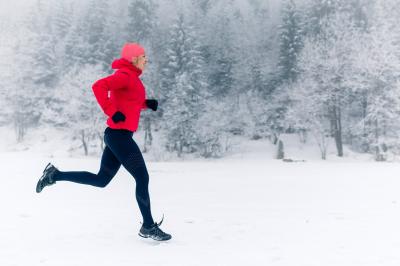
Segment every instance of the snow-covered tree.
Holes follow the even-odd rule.
[[[270,137],[273,143],[277,143],[280,134],[285,132],[289,129],[288,126],[286,116],[287,111],[290,106],[290,100],[287,89],[291,88],[290,84],[296,81],[298,73],[297,65],[298,61],[298,57],[302,47],[302,23],[301,12],[294,0],[288,0],[283,3],[281,14],[281,21],[278,27],[278,37],[277,41],[279,49],[277,63],[277,70],[270,75],[269,80],[260,95],[264,101],[264,108],[257,112],[256,131],[256,135],[264,136],[266,135]],[[257,73],[256,64],[252,73]]]
[[[330,129],[328,104],[329,100],[324,89],[313,77],[313,75],[302,75],[298,82],[290,86],[293,86],[289,89],[290,97],[292,104],[287,113],[287,122],[291,124],[299,134],[310,133],[318,145],[321,153],[321,157],[324,161],[327,157],[327,148],[331,134]],[[307,53],[312,53],[312,48],[306,45],[301,58],[310,58],[314,56]]]
[[[310,38],[305,42],[304,51],[299,62],[299,67],[302,73],[302,82],[295,84],[296,87],[308,86],[307,89],[313,90],[313,94],[317,95],[318,101],[324,103],[324,108],[328,113],[328,117],[331,129],[331,133],[335,141],[338,156],[343,156],[343,117],[344,115],[343,108],[348,102],[349,90],[345,82],[352,72],[352,62],[349,55],[354,53],[354,43],[358,42],[358,32],[357,28],[347,13],[335,13],[335,14],[321,21],[321,30],[317,37]],[[314,82],[315,86],[309,86]],[[306,104],[317,104],[308,102]],[[303,84],[304,80],[308,81]]]
[[[209,83],[210,92],[213,96],[225,98],[231,92],[234,83],[233,70],[233,66],[235,63],[235,59],[234,34],[231,27],[230,28],[232,18],[229,15],[230,6],[225,6],[219,9],[217,5],[210,10],[209,10],[206,17],[204,17],[205,21],[197,22],[200,24],[207,23],[206,27],[197,26],[203,37],[203,42],[201,48],[206,61],[208,65],[206,69]],[[210,31],[214,33],[210,35]],[[218,35],[218,39],[214,38]]]
[[[100,65],[96,66],[88,64],[77,69],[73,69],[65,74],[63,81],[60,85],[57,96],[61,99],[63,99],[61,107],[62,118],[60,118],[62,124],[67,126],[68,131],[71,135],[71,139],[77,140],[79,147],[82,147],[85,155],[89,154],[91,146],[103,148],[103,130],[104,132],[106,118],[101,109],[97,103],[92,91],[92,84],[97,80],[106,74]]]
[[[48,2],[38,0],[30,4],[26,17],[13,19],[16,24],[0,18],[0,53],[4,59],[0,64],[0,80],[2,97],[0,108],[0,124],[14,123],[18,138],[22,140],[29,127],[48,125],[72,128],[71,121],[89,121],[89,117],[77,117],[70,114],[71,98],[77,107],[83,88],[100,77],[111,72],[110,64],[119,54],[124,42],[138,42],[142,44],[150,61],[146,70],[141,77],[145,83],[148,98],[158,99],[160,104],[157,112],[143,112],[141,127],[145,132],[145,151],[151,146],[152,134],[157,131],[165,133],[168,148],[180,154],[196,151],[204,156],[220,156],[225,149],[221,139],[229,134],[246,136],[255,139],[269,136],[275,143],[282,133],[308,133],[315,136],[324,155],[329,137],[333,137],[339,157],[343,154],[343,145],[348,145],[357,151],[374,153],[377,159],[385,158],[385,151],[400,153],[400,147],[397,134],[399,130],[398,80],[400,51],[400,35],[397,27],[400,23],[400,14],[397,0],[297,0],[273,1],[251,0],[240,1],[224,0],[173,1],[174,6],[169,2],[154,0],[66,1]],[[86,137],[95,135],[85,128],[85,134],[72,134]],[[90,143],[87,148],[96,142],[81,138],[81,143]],[[83,110],[92,103],[81,102]]]
[[[153,0],[146,0],[148,1],[140,0],[134,0],[129,3],[128,8],[128,22],[126,25],[126,32],[130,40],[140,43],[144,45],[148,42],[150,42],[153,34],[153,31],[156,25],[154,20],[158,17],[155,16],[156,6]]]
[[[207,96],[206,85],[204,73],[204,61],[200,51],[199,44],[194,31],[192,27],[186,22],[186,19],[182,13],[175,21],[171,29],[170,41],[166,53],[166,61],[163,69],[162,86],[166,96],[164,110],[165,125],[164,128],[167,134],[167,146],[170,151],[177,151],[179,156],[183,153],[190,153],[198,150],[199,140],[197,133],[199,129],[196,126],[199,116],[205,109],[205,100]]]
[[[399,23],[398,14],[392,10],[396,10],[397,4],[388,0],[387,2],[377,2],[375,7],[374,17],[370,22],[370,29],[368,33],[364,35],[364,39],[359,44],[359,48],[357,52],[354,56],[355,65],[357,72],[348,82],[356,89],[358,93],[363,98],[362,113],[359,123],[356,124],[354,131],[362,132],[359,136],[367,146],[367,150],[375,155],[376,160],[381,160],[385,159],[383,154],[390,150],[397,153],[399,150],[398,140],[399,136],[400,110],[400,92],[399,88],[400,80],[400,55],[399,51],[400,39],[400,34],[395,29]]]
[[[297,66],[298,57],[302,47],[302,23],[300,13],[297,8],[294,0],[287,0],[284,5],[282,12],[282,23],[279,28],[280,32],[280,56],[278,65],[280,74],[280,81],[285,83],[285,81],[290,83],[295,81],[298,73]]]
[[[146,86],[146,90],[148,94],[147,98],[154,98],[158,94],[157,91],[158,76],[157,71],[158,66],[157,53],[155,51],[160,49],[159,39],[157,37],[158,30],[156,10],[157,6],[154,1],[135,0],[128,4],[128,22],[125,29],[127,40],[128,41],[140,43],[146,50],[146,55],[150,63],[143,76],[143,80]],[[153,121],[156,121],[159,116],[159,113],[149,112],[144,112],[142,116],[142,125],[145,132],[144,147],[144,152],[146,152],[152,144],[153,126]]]
[[[36,1],[26,18],[21,23],[22,30],[18,32],[13,51],[12,66],[15,69],[12,73],[15,84],[10,86],[9,103],[12,115],[11,115],[18,141],[22,141],[29,127],[38,126],[39,121],[43,111],[46,107],[46,103],[50,101],[51,97],[47,92],[47,88],[54,85],[57,79],[57,75],[53,65],[55,59],[54,46],[54,41],[49,23],[48,17],[41,15],[47,13],[47,7],[40,1]]]
[[[110,25],[109,10],[111,3],[104,0],[92,0],[83,3],[77,20],[74,24],[71,34],[67,38],[65,47],[67,58],[69,65],[83,65],[88,63],[94,65],[101,65],[104,71],[110,70],[110,64],[115,53],[115,48],[113,44],[113,37],[107,29]]]
[[[305,29],[306,34],[314,36],[318,35],[323,32],[324,24],[324,20],[328,19],[334,16],[338,13],[347,13],[353,20],[356,26],[363,28],[368,24],[368,13],[371,8],[374,1],[381,1],[379,0],[311,0],[308,6],[308,13],[306,22]]]
[[[68,60],[65,60],[68,58],[66,48],[67,40],[73,29],[75,16],[76,16],[73,4],[69,2],[59,1],[55,1],[50,8],[51,23],[52,33],[54,37],[55,43],[55,55],[54,68],[57,72],[57,76],[62,76],[63,73],[69,69]]]

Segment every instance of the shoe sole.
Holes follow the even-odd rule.
[[[149,236],[145,235],[144,235],[139,232],[138,235],[143,238],[148,238],[152,239],[156,241],[160,241],[161,242],[170,240],[172,237],[171,237],[167,239],[155,239]]]

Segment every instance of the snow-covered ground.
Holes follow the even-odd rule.
[[[40,195],[35,193],[36,182],[47,162],[51,161],[62,170],[87,170],[96,172],[99,164],[99,158],[46,157],[29,152],[2,152],[0,156],[2,175],[0,190],[1,214],[0,245],[0,266],[21,265],[78,266],[127,265],[267,265],[303,266],[358,265],[400,265],[400,163],[336,162],[313,161],[302,163],[287,163],[270,159],[258,160],[243,158],[234,158],[215,161],[169,162],[147,162],[151,178],[150,189],[154,217],[160,219],[165,213],[165,218],[162,228],[173,235],[173,239],[165,244],[142,239],[137,235],[140,225],[140,216],[134,195],[134,179],[122,168],[108,188],[102,189],[70,183],[59,182],[54,186],[46,188]]]
[[[321,161],[315,147],[298,145],[294,139],[285,139],[287,157],[307,161],[288,163],[272,159],[274,146],[265,141],[251,141],[233,144],[233,152],[222,160],[191,160],[160,162],[145,153],[151,178],[150,187],[153,215],[158,221],[165,213],[165,219],[162,228],[173,235],[172,241],[161,243],[140,238],[137,234],[140,227],[141,217],[134,196],[135,181],[123,167],[107,188],[103,189],[64,182],[45,188],[41,194],[35,194],[36,183],[48,161],[52,161],[61,170],[85,170],[97,172],[101,159],[97,157],[72,156],[67,152],[61,152],[67,146],[55,134],[53,138],[42,136],[40,145],[28,136],[24,144],[12,145],[12,132],[2,131],[2,142],[0,146],[0,159],[2,170],[0,192],[1,220],[0,225],[0,266],[46,265],[50,266],[169,265],[173,266],[218,265],[345,266],[355,266],[400,265],[400,163],[372,163],[369,157],[347,153],[344,159],[334,159],[332,150],[328,161]]]

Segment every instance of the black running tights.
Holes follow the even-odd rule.
[[[104,139],[106,146],[102,155],[100,169],[98,173],[96,174],[85,171],[72,171],[66,172],[60,171],[55,178],[56,181],[67,181],[99,187],[106,187],[116,174],[122,164],[135,179],[136,183],[136,197],[143,219],[144,226],[148,226],[154,223],[151,212],[150,203],[149,190],[148,192],[149,177],[143,157],[139,148],[133,139],[133,132],[122,129],[112,129],[107,127],[104,133]]]

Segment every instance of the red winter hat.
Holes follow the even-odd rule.
[[[143,47],[136,43],[126,43],[123,47],[121,53],[121,58],[123,58],[129,61],[130,62],[132,61],[132,57],[135,57],[146,54],[145,53],[145,51]]]

